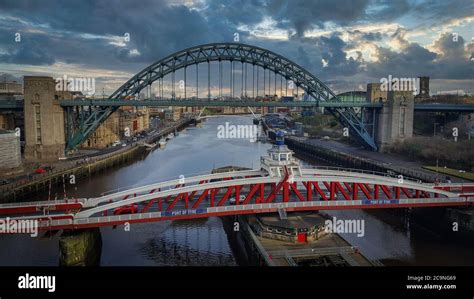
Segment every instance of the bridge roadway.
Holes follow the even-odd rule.
[[[313,101],[298,101],[284,102],[276,101],[266,102],[250,100],[224,100],[184,99],[156,100],[117,100],[110,99],[108,100],[65,100],[61,101],[61,106],[65,107],[84,106],[134,106],[165,107],[170,106],[193,107],[283,107],[294,108],[292,107],[315,108],[322,107],[329,108],[353,107],[376,108],[382,108],[383,104],[374,102],[335,102]],[[435,103],[416,103],[414,107],[415,111],[448,112],[474,112],[474,104],[457,104]]]
[[[281,208],[288,211],[309,210],[383,208],[450,206],[466,206],[474,203],[474,184],[427,184],[408,179],[401,182],[396,178],[373,172],[311,168],[302,170],[302,176],[269,177],[264,170],[239,171],[202,175],[186,178],[184,182],[178,179],[138,187],[90,198],[4,204],[0,205],[0,216],[21,220],[38,220],[40,230],[51,230],[119,225],[126,223],[135,223],[229,215],[274,212]],[[128,214],[114,215],[116,211],[131,209],[136,209]],[[236,199],[234,203],[229,202],[232,196]],[[246,196],[243,200],[238,199],[240,195]]]
[[[269,102],[265,102],[250,100],[228,100],[190,99],[143,100],[94,100],[89,99],[85,100],[62,100],[59,104],[63,107],[93,106],[102,107],[137,106],[160,107],[178,106],[179,107],[291,107],[297,107],[310,108],[325,107],[329,108],[348,107],[381,108],[382,103],[362,102],[344,102],[304,101],[282,102],[277,101]],[[474,112],[474,104],[468,104],[427,103],[416,103],[414,107],[415,111],[444,112]],[[0,110],[23,110],[23,101],[13,100],[4,100],[0,102]]]

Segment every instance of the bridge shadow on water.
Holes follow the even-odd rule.
[[[219,231],[212,228],[212,223],[207,232],[205,228],[209,219],[204,219],[199,221],[173,221],[168,230],[163,234],[156,235],[156,237],[147,239],[142,243],[137,245],[139,254],[144,258],[151,261],[155,264],[161,266],[232,266],[236,265],[236,261],[226,246],[222,246],[226,240],[222,240],[222,236]],[[220,221],[218,218],[210,221]]]

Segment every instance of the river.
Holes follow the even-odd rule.
[[[261,156],[272,146],[267,143],[251,142],[247,139],[217,139],[218,126],[226,124],[252,124],[252,116],[221,116],[207,119],[200,127],[190,127],[180,132],[179,136],[169,141],[164,149],[155,149],[142,159],[129,164],[109,169],[77,184],[77,189],[67,189],[68,194],[80,197],[96,196],[102,193],[129,186],[143,185],[148,183],[209,172],[214,168],[232,165],[254,168],[259,166]],[[135,224],[126,232],[122,226],[115,228],[101,228],[102,242],[101,266],[224,266],[237,265],[237,253],[232,252],[221,219],[216,216],[204,219]],[[391,215],[384,212],[369,212],[362,210],[331,211],[330,214],[339,218],[365,219],[365,236],[360,238],[355,235],[343,235],[346,239],[368,256],[391,265],[474,265],[474,251],[472,246],[446,242],[437,234],[416,226],[410,225],[401,217]],[[43,266],[58,265],[59,259],[58,236],[37,238],[24,235],[0,235],[0,266]],[[44,198],[44,192],[39,197]]]

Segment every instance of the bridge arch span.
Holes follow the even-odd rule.
[[[337,95],[315,76],[305,69],[292,61],[278,54],[264,48],[238,43],[214,43],[192,47],[172,54],[156,62],[142,70],[126,82],[110,96],[109,100],[119,100],[131,95],[135,95],[154,82],[175,71],[189,66],[212,61],[236,61],[247,63],[267,69],[292,81],[317,101],[341,102]],[[378,150],[373,138],[367,130],[363,122],[357,115],[352,107],[342,107],[340,108],[327,108],[338,120],[341,124],[351,129],[352,133],[360,143],[373,150]],[[108,107],[94,112],[88,118],[77,130],[72,136],[68,142],[66,150],[70,150],[82,142],[111,114],[119,107]]]

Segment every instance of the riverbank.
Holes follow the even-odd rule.
[[[417,179],[426,182],[445,181],[440,179],[444,175],[433,172],[424,170],[420,163],[404,160],[396,156],[388,154],[368,151],[364,149],[344,144],[331,140],[310,139],[301,137],[290,136],[285,138],[285,144],[295,152],[296,156],[310,162],[322,162],[329,165],[333,165],[345,168],[352,168],[368,170],[396,177],[400,174],[407,178]],[[466,237],[472,237],[474,233],[474,210],[471,208],[440,208],[404,209],[387,209],[386,212],[393,211],[394,214],[406,214],[413,223],[427,229],[431,229],[436,228],[437,233],[447,238],[455,240],[460,242],[464,242]],[[269,137],[273,140],[275,139],[275,132],[264,125]],[[450,177],[452,182],[463,182],[468,180]],[[456,230],[452,229],[456,222]]]
[[[409,161],[397,156],[384,153],[370,151],[360,147],[353,146],[333,140],[326,140],[293,136],[289,136],[285,138],[285,144],[298,155],[311,161],[321,162],[345,168],[353,168],[385,173],[392,176],[397,176],[400,174],[407,178],[411,178],[427,182],[443,181],[444,177],[434,172],[423,169],[423,165],[415,161]],[[276,133],[263,122],[263,128],[273,141]],[[452,179],[456,182],[461,182],[461,179]]]
[[[124,147],[121,147],[111,152],[108,149],[105,154],[96,153],[79,157],[75,157],[70,160],[61,161],[53,170],[42,174],[38,174],[30,179],[27,178],[10,184],[4,185],[0,187],[0,202],[4,203],[22,200],[26,196],[33,193],[50,189],[48,188],[64,184],[73,185],[77,182],[96,173],[115,166],[120,165],[139,158],[147,153],[146,149],[139,142],[135,142]],[[152,143],[173,132],[178,131],[197,120],[191,118],[189,119],[184,119],[145,138],[140,142]]]

